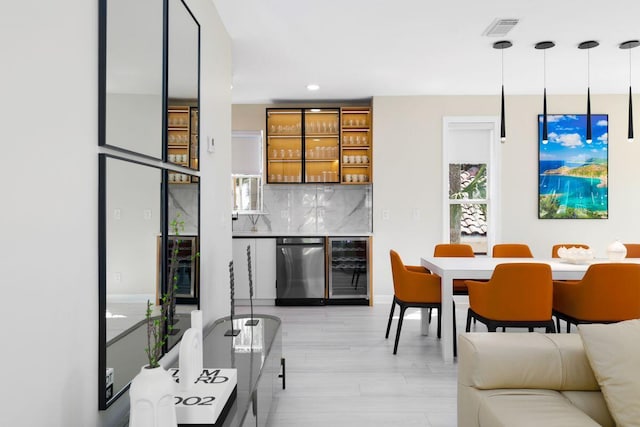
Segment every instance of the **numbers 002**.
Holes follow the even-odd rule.
[[[175,402],[176,405],[194,406],[211,405],[215,398],[216,397],[210,396],[192,396],[184,398],[179,396],[175,396],[176,401]]]

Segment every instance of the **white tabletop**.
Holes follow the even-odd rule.
[[[503,258],[481,257],[468,258],[458,257],[426,257],[421,259],[421,265],[441,277],[442,313],[442,352],[444,361],[453,361],[453,311],[452,307],[453,279],[489,279],[493,273],[496,265],[506,263],[544,263],[550,265],[552,272],[553,280],[580,280],[590,265],[598,263],[640,263],[640,258],[627,258],[617,261],[610,261],[606,259],[594,259],[580,264],[576,264],[557,258],[550,259],[532,258]],[[427,329],[428,324],[423,318],[422,325],[424,334]]]

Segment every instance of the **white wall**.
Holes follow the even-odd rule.
[[[231,70],[231,41],[211,0],[192,0],[187,2],[201,24],[201,39],[200,138],[200,166],[202,179],[201,188],[201,297],[200,302],[206,324],[229,314],[229,280],[228,263],[232,260],[231,223],[232,200],[231,187]],[[213,153],[207,150],[207,141],[214,139]]]
[[[0,214],[3,232],[0,256],[3,295],[2,364],[5,368],[2,398],[0,402],[0,425],[94,426],[107,425],[108,415],[97,410],[98,340],[97,190],[98,186],[97,126],[98,18],[98,1],[68,0],[49,2],[28,0],[20,2],[3,2],[0,8],[0,37],[3,55],[0,114],[2,153],[0,157],[2,207]],[[194,8],[203,28],[202,134],[216,137],[217,146],[215,154],[202,153],[202,258],[203,306],[207,322],[224,314],[226,299],[226,263],[231,259],[230,200],[227,196],[230,159],[230,41],[210,0],[196,0]]]
[[[393,294],[389,260],[389,249],[396,249],[407,264],[419,264],[421,256],[432,255],[433,247],[442,239],[442,147],[442,116],[499,115],[499,100],[497,96],[417,96],[413,97],[375,97],[373,102],[374,134],[374,257],[374,291],[377,296]],[[636,172],[636,159],[640,159],[640,141],[630,145],[626,140],[627,118],[627,97],[617,95],[594,95],[592,99],[592,112],[609,115],[609,220],[538,220],[537,215],[537,116],[542,110],[541,96],[507,96],[507,142],[501,146],[501,217],[500,232],[503,242],[523,242],[529,244],[536,256],[549,256],[553,243],[580,242],[589,244],[599,256],[605,256],[606,245],[617,238],[630,242],[640,242],[640,228],[635,225],[640,206],[637,190],[640,179]],[[585,113],[585,96],[557,96],[548,98],[550,113]],[[420,211],[420,219],[414,219],[413,209]],[[384,220],[381,213],[389,210],[389,220]],[[634,121],[640,124],[640,115]]]

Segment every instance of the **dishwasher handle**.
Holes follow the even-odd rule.
[[[310,237],[280,237],[282,238],[277,238],[276,243],[277,246],[320,246],[324,247],[324,238]]]

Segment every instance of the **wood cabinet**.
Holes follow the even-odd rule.
[[[168,162],[193,169],[198,169],[198,152],[199,148],[198,133],[198,108],[190,106],[182,106],[172,105],[168,107],[167,121],[168,133],[167,137],[168,151]],[[192,181],[189,175],[169,173],[169,181],[175,183],[188,183]]]
[[[371,107],[343,107],[339,108],[307,108],[287,109],[279,108],[267,109],[266,183],[326,183],[367,184],[371,182],[372,172],[372,156]]]
[[[302,127],[303,121],[301,109],[267,109],[267,133],[266,156],[267,161],[266,174],[267,183],[302,183],[302,164],[303,146]]]
[[[234,265],[235,293],[236,303],[240,305],[248,304],[249,296],[249,287],[247,257],[247,245],[251,250],[251,255],[254,291],[254,303],[274,303],[276,296],[276,290],[275,286],[276,278],[276,238],[234,238],[232,246],[232,254]]]
[[[339,128],[339,108],[322,109],[318,108],[308,108],[306,109],[267,109],[267,183],[339,183],[339,175],[340,135]]]
[[[198,236],[188,235],[183,235],[177,236],[173,235],[168,237],[167,246],[167,257],[169,264],[175,256],[176,263],[174,273],[177,287],[175,295],[177,304],[197,304],[199,295],[199,255],[199,245]],[[157,263],[156,286],[156,304],[159,305],[162,294],[161,289],[161,253],[162,244],[161,237],[157,236]],[[171,267],[167,264],[167,278],[171,273]],[[174,252],[177,244],[178,250]]]
[[[342,107],[341,112],[341,183],[346,184],[367,184],[372,182],[372,133],[371,129],[372,120],[370,107]]]

